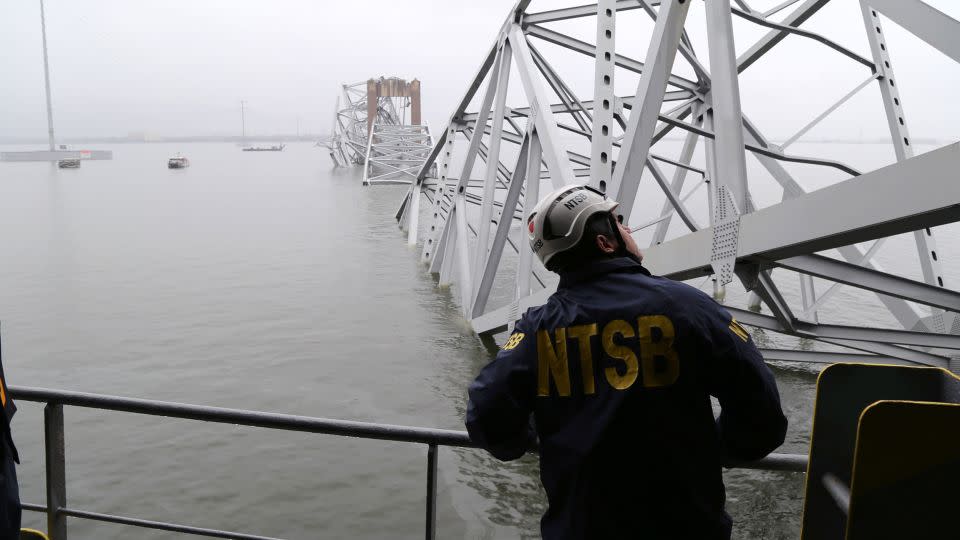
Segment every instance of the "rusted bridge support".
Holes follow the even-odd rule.
[[[411,110],[410,125],[421,125],[420,80],[414,79],[409,82],[403,79],[393,77],[387,78],[382,77],[378,79],[368,79],[367,84],[367,129],[368,135],[379,113],[378,109],[381,97],[402,97],[409,98]]]

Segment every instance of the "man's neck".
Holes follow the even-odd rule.
[[[559,288],[566,288],[582,282],[591,281],[603,275],[613,272],[634,272],[651,275],[649,271],[643,267],[638,258],[632,255],[627,255],[609,258],[593,260],[573,268],[569,268],[559,272],[560,278]]]

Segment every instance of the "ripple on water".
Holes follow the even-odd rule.
[[[358,169],[331,170],[323,153],[307,144],[290,144],[282,154],[241,153],[231,144],[117,144],[113,162],[91,162],[78,171],[61,171],[38,164],[0,164],[17,172],[0,183],[0,243],[8,256],[0,267],[0,298],[5,368],[13,383],[320,416],[462,429],[466,386],[493,353],[473,333],[458,307],[458,287],[438,287],[419,262],[419,249],[408,247],[392,216],[405,186],[362,188]],[[68,486],[71,503],[93,510],[280,536],[304,537],[304,531],[323,531],[326,537],[420,537],[425,457],[423,447],[326,437],[67,409]],[[503,465],[479,451],[440,449],[440,527],[452,537],[536,537],[545,503],[533,458]],[[725,475],[738,538],[794,538],[798,537],[802,475],[729,470]],[[817,368],[775,367],[790,428],[782,451],[806,453]],[[21,471],[24,500],[42,502],[41,408],[24,402],[14,424],[23,460]],[[841,324],[863,319],[888,324],[874,299],[841,292],[827,307],[825,316]],[[127,538],[123,527],[76,522],[70,528],[78,537]],[[810,344],[755,330],[755,338],[770,346],[810,348]],[[193,167],[174,175],[163,166],[168,155],[179,151],[190,156]],[[510,299],[509,279],[502,278],[490,299],[493,306]],[[897,269],[896,253],[883,254],[885,267]],[[43,527],[39,516],[30,513],[25,524]],[[945,252],[960,235],[940,239]],[[162,533],[138,532],[139,538],[164,538]],[[509,254],[503,259],[507,274],[516,262]],[[729,296],[734,302],[746,299],[732,287]],[[957,269],[947,265],[945,275],[957,280]],[[797,284],[784,282],[786,294],[794,294]]]

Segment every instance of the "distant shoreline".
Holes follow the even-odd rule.
[[[245,138],[238,136],[205,135],[195,136],[152,136],[148,138],[127,136],[79,137],[58,138],[57,144],[68,144],[161,143],[222,142],[239,144],[261,142],[323,142],[329,138],[329,134],[305,134],[301,135],[252,135]],[[839,139],[814,139],[798,141],[796,143],[839,144],[881,144],[890,143],[889,139],[882,138],[860,139]],[[9,145],[46,145],[48,141],[44,138],[24,138],[0,136],[0,144]],[[916,138],[913,143],[925,145],[947,144],[956,141],[948,139],[926,138]],[[666,137],[665,140],[678,141],[685,140],[680,137]],[[771,140],[771,144],[779,144],[783,141]]]
[[[196,136],[152,136],[148,138],[141,137],[121,136],[87,137],[71,137],[57,138],[57,144],[71,145],[75,144],[130,143],[179,143],[202,142],[224,142],[241,144],[263,142],[314,142],[327,140],[329,135],[310,134],[298,135],[252,135],[247,137],[210,135]],[[45,145],[49,142],[44,138],[29,138],[7,137],[0,136],[0,144],[15,145]]]

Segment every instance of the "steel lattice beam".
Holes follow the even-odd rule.
[[[955,171],[960,169],[960,142],[908,160],[891,165],[758,211],[741,216],[737,258],[745,259],[777,260],[821,251],[952,222],[960,221],[960,184],[955,181]],[[650,271],[679,280],[710,273],[710,246],[712,242],[712,230],[704,229],[650,248],[647,253]],[[849,212],[850,207],[867,198],[872,202],[856,212]],[[913,183],[903,183],[904,178],[914,179]],[[806,219],[813,214],[819,217],[814,220]]]
[[[753,295],[750,304],[770,311],[768,316],[730,306],[744,323],[840,346],[860,352],[763,351],[770,361],[894,361],[942,366],[947,358],[935,349],[957,349],[960,341],[949,333],[960,305],[960,292],[944,287],[932,227],[960,220],[960,192],[951,178],[960,165],[960,144],[914,157],[878,15],[885,15],[956,62],[960,56],[960,24],[918,0],[860,0],[871,53],[867,58],[802,25],[830,0],[788,0],[762,13],[741,0],[706,0],[707,49],[697,51],[687,33],[686,14],[690,1],[608,0],[569,8],[529,11],[531,2],[523,0],[511,10],[396,213],[411,242],[417,242],[418,197],[426,196],[422,258],[443,283],[457,287],[465,315],[480,334],[509,329],[526,308],[544,303],[554,289],[517,227],[546,186],[588,181],[619,198],[621,213],[650,233],[646,261],[652,271],[678,279],[735,274]],[[809,123],[778,147],[742,112],[738,74],[756,64],[786,38],[824,49],[863,72],[863,81],[823,111],[812,111]],[[878,84],[898,163],[864,172],[831,158],[788,154],[784,151],[869,84]],[[904,331],[820,323],[818,315],[839,287],[853,287],[877,296]],[[912,232],[918,249],[923,283],[889,273],[873,260],[887,236]],[[655,21],[643,62],[635,59],[637,51],[618,50],[619,13],[640,8]],[[784,190],[781,203],[758,209],[745,160],[749,152]],[[593,95],[577,96],[555,57],[566,53],[593,61]],[[851,177],[817,191],[808,191],[785,167],[786,162],[839,170]],[[655,215],[631,216],[643,179],[651,179],[664,202]],[[735,57],[733,16],[769,31]],[[595,44],[571,36],[550,23],[593,17],[596,24]],[[611,89],[618,73],[641,75],[635,96],[616,96]],[[677,154],[659,149],[665,135],[678,130],[686,136]],[[512,301],[490,305],[502,280],[513,279]],[[776,284],[788,274],[799,277],[800,289],[787,295]],[[813,278],[834,283],[818,295]],[[696,80],[679,73],[675,64],[690,67]],[[437,181],[426,181],[430,166],[437,166]],[[695,163],[701,138],[705,163]],[[706,198],[706,214],[691,199]],[[819,252],[836,249],[842,260]],[[867,251],[856,243],[877,240]],[[518,88],[525,98],[511,104]],[[473,172],[479,157],[484,172]],[[671,226],[674,213],[684,222]],[[536,49],[543,41],[556,46]]]

